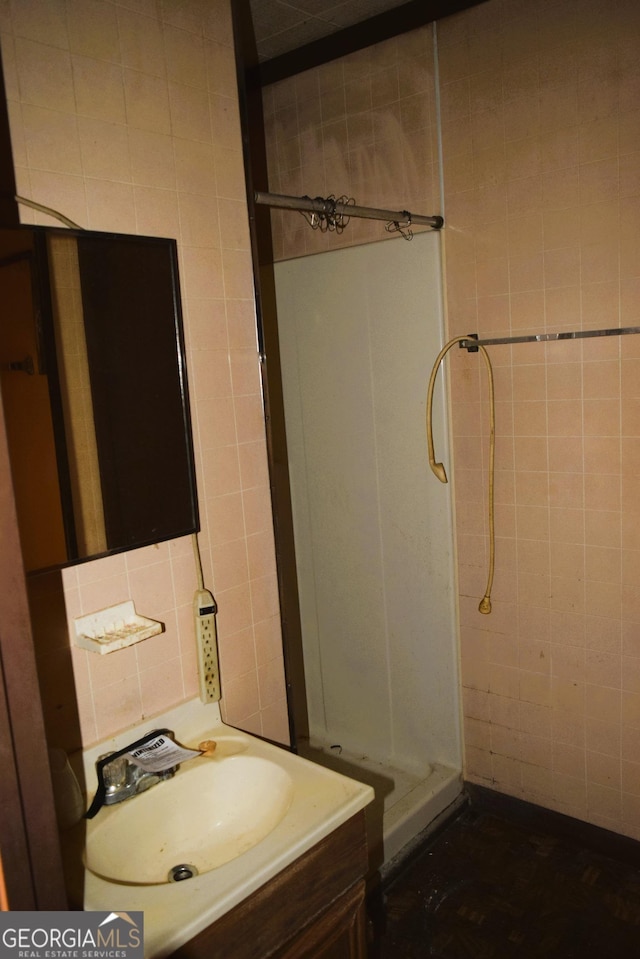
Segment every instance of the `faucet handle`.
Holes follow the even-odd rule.
[[[112,792],[125,786],[127,782],[128,762],[125,756],[119,755],[115,752],[106,754],[98,758],[107,760],[103,767],[103,774],[104,782],[107,792]],[[109,762],[109,755],[115,757]]]

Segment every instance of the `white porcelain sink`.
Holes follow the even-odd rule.
[[[192,700],[88,749],[82,755],[88,806],[97,786],[95,763],[101,754],[120,749],[154,728],[170,728],[183,745],[195,747],[207,738],[217,741],[215,754],[183,763],[176,776],[123,803],[100,809],[95,818],[85,821],[83,909],[91,911],[141,910],[144,914],[145,959],[163,959],[241,902],[374,799],[371,788],[222,723],[217,705]],[[199,873],[186,881],[167,882],[169,870],[182,864],[195,866]]]
[[[219,753],[184,763],[172,779],[160,783],[143,793],[112,807],[104,807],[89,825],[84,864],[95,874],[111,881],[129,884],[155,884],[188,879],[223,865],[250,849],[267,836],[284,817],[292,800],[293,786],[291,777],[280,765],[259,756],[233,754],[233,741],[227,741]]]

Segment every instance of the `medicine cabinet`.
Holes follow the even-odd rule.
[[[27,572],[60,567],[186,535],[199,527],[176,247],[174,240],[45,227],[0,228],[0,375],[17,511],[25,566]]]

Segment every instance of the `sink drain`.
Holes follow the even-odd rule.
[[[168,875],[169,882],[177,882],[189,879],[199,874],[196,867],[190,864],[180,864],[171,868]]]

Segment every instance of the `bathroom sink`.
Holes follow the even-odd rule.
[[[85,859],[86,868],[98,876],[113,882],[137,885],[161,884],[187,879],[214,869],[237,858],[260,842],[273,831],[286,814],[293,796],[292,778],[281,765],[262,756],[234,754],[223,748],[211,757],[202,757],[183,764],[173,778],[158,784],[141,794],[116,805],[103,808],[88,825]]]
[[[101,808],[93,819],[83,820],[87,836],[68,831],[67,855],[74,861],[75,841],[82,842],[84,867],[78,901],[85,911],[116,911],[124,909],[144,912],[144,950],[146,959],[169,959],[172,953],[237,906],[370,803],[374,796],[372,788],[307,760],[293,752],[222,723],[217,703],[202,704],[199,698],[184,702],[94,745],[75,756],[84,777],[86,809],[97,791],[96,762],[106,753],[117,751],[156,728],[173,729],[179,742],[188,747],[210,739],[217,743],[214,754],[184,762],[174,777],[116,805]],[[182,865],[195,867],[199,874],[185,881],[168,881],[171,870]]]

